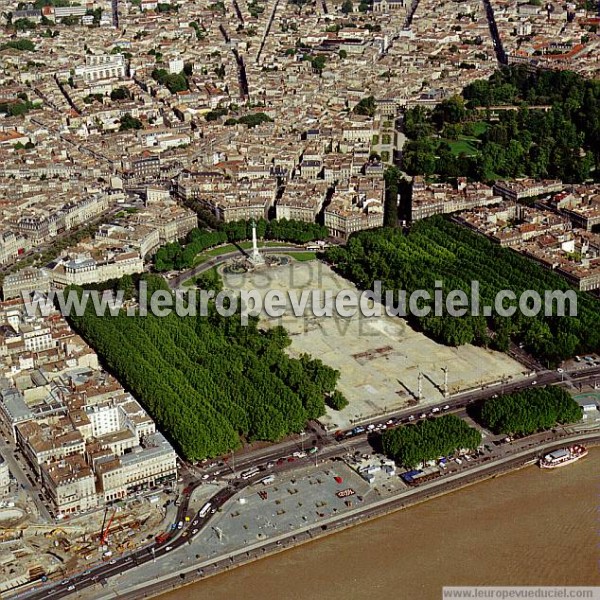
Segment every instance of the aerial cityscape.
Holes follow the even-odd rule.
[[[260,599],[469,598],[563,597],[600,598],[597,521],[600,447],[600,0],[470,0],[0,0],[0,598],[34,600],[45,598],[192,600],[199,597]]]

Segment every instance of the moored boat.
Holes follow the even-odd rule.
[[[588,452],[584,446],[576,444],[568,447],[553,451],[540,459],[539,464],[540,468],[551,469],[561,467],[572,463],[586,456]]]

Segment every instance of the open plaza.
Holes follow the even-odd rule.
[[[340,412],[329,412],[321,421],[330,429],[346,428],[353,423],[394,410],[414,406],[417,412],[423,407],[444,401],[445,369],[447,369],[448,394],[522,377],[527,372],[523,366],[505,354],[469,345],[453,348],[440,345],[410,327],[404,319],[389,317],[382,310],[382,316],[368,317],[358,312],[351,318],[342,318],[333,309],[333,316],[316,317],[309,303],[302,317],[296,317],[289,306],[282,317],[273,318],[263,314],[261,318],[263,326],[283,325],[290,334],[292,341],[289,351],[294,357],[306,353],[341,371],[339,387],[349,401],[349,405]],[[328,290],[335,295],[342,290],[355,289],[353,284],[336,274],[331,268],[319,261],[303,262],[290,261],[287,265],[263,268],[240,274],[228,273],[226,268],[221,270],[225,287],[234,290],[259,290],[264,294],[273,289],[285,292],[297,290]]]

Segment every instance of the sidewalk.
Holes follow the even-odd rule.
[[[597,432],[567,436],[561,439],[554,439],[530,448],[525,448],[492,461],[447,476],[383,499],[367,503],[323,520],[316,526],[312,524],[280,534],[230,552],[223,556],[202,560],[202,539],[200,535],[191,546],[186,545],[161,558],[159,566],[149,563],[136,569],[113,578],[106,589],[88,588],[82,592],[86,599],[105,600],[129,594],[138,597],[136,592],[155,593],[149,586],[156,585],[162,592],[176,574],[183,579],[186,575],[203,574],[203,571],[212,566],[211,574],[260,557],[288,546],[312,539],[324,534],[324,529],[336,530],[378,514],[378,509],[396,510],[412,500],[419,501],[421,496],[428,497],[456,489],[456,483],[463,479],[472,479],[489,471],[490,475],[503,472],[502,465],[533,456],[558,445],[591,439],[600,442]],[[237,501],[237,495],[228,504]]]

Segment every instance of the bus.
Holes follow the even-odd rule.
[[[253,467],[241,473],[241,478],[246,480],[252,477],[260,472],[260,471],[257,467]]]
[[[201,509],[199,513],[199,517],[201,518],[204,518],[209,512],[211,508],[211,502],[207,502]]]
[[[309,251],[322,251],[326,249],[329,245],[324,241],[319,240],[319,241],[314,242],[306,244],[306,250]]]

